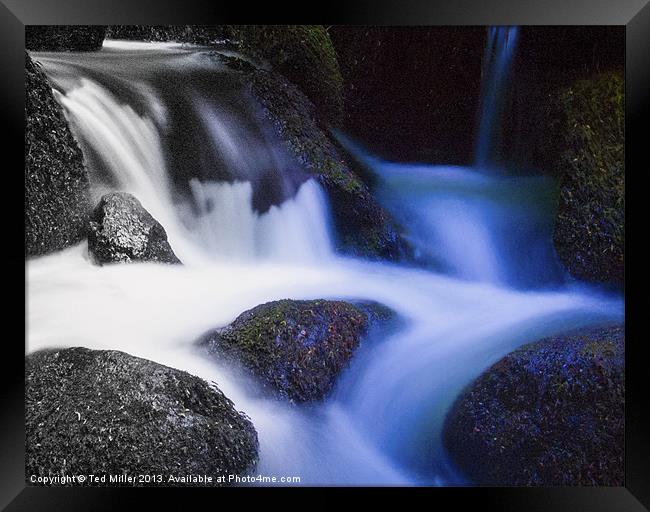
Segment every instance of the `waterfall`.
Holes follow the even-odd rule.
[[[470,167],[423,164],[407,164],[385,161],[374,157],[349,138],[337,133],[338,141],[376,177],[375,193],[380,202],[401,224],[409,226],[408,236],[417,258],[441,272],[466,280],[482,281],[521,288],[533,288],[543,286],[559,286],[564,280],[565,274],[555,252],[552,239],[555,204],[555,184],[552,179],[539,176],[510,177]]]
[[[588,287],[557,280],[549,234],[549,184],[538,178],[508,178],[468,168],[395,163],[375,159],[341,137],[341,141],[378,176],[377,196],[403,226],[427,268],[343,257],[332,251],[327,200],[317,183],[305,176],[259,118],[232,74],[198,47],[107,42],[101,52],[84,54],[34,53],[52,81],[90,168],[94,195],[111,189],[131,191],[167,229],[171,244],[185,265],[138,264],[97,266],[88,261],[84,244],[27,262],[27,350],[75,346],[122,351],[187,371],[217,385],[251,419],[258,433],[260,446],[259,475],[301,477],[301,484],[440,485],[466,483],[447,458],[439,438],[446,412],[461,390],[493,362],[520,345],[576,327],[623,321],[623,300]],[[368,333],[328,399],[302,408],[267,397],[245,376],[224,362],[207,359],[196,350],[195,341],[208,330],[225,326],[244,311],[262,303],[286,298],[372,300],[392,308],[399,320],[393,330]],[[501,31],[494,31],[494,47],[503,50]]]
[[[503,103],[508,87],[509,73],[516,46],[519,27],[495,26],[488,28],[488,35],[483,64],[483,76],[481,90],[479,125],[475,159],[477,167],[484,169],[488,168],[494,163],[495,153],[501,134],[501,119]]]
[[[99,58],[83,58],[47,53],[39,58],[56,87],[55,96],[63,107],[89,167],[95,200],[109,189],[132,193],[166,229],[172,247],[185,263],[210,259],[237,259],[301,261],[328,258],[332,253],[327,202],[323,192],[282,149],[254,110],[238,83],[227,69],[197,54],[165,45],[144,45],[149,57],[155,57],[156,66],[152,69],[141,69],[141,45],[132,43],[125,48],[136,53],[124,53],[122,46],[109,44],[108,51]],[[206,82],[206,70],[214,73],[217,78]],[[181,81],[183,88],[168,87]],[[187,147],[188,143],[197,145],[197,151]],[[208,88],[215,85],[216,94]]]

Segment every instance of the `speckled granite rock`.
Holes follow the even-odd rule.
[[[96,351],[83,348],[41,351],[26,356],[26,475],[46,476],[61,475],[115,475],[162,474],[165,481],[141,484],[175,485],[166,479],[171,475],[181,478],[188,474],[213,476],[217,485],[219,476],[231,474],[246,474],[255,468],[258,456],[257,435],[253,426],[215,386],[187,373],[117,351]]]
[[[444,429],[444,442],[452,458],[473,483],[485,485],[544,486],[575,485],[622,486],[624,474],[624,409],[625,401],[624,330],[622,326],[581,330],[542,340],[522,347],[504,357],[473,382],[456,402],[447,418]]]
[[[109,193],[102,197],[91,217],[88,239],[89,249],[99,263],[142,261],[169,263],[180,263],[168,242],[166,233],[162,225],[147,212],[135,197],[127,193]]]

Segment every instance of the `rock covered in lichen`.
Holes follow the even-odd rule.
[[[470,385],[456,402],[446,420],[443,434],[446,447],[454,461],[473,483],[484,485],[544,486],[585,485],[623,486],[624,469],[624,405],[625,401],[624,340],[623,326],[582,330],[549,338],[524,346],[501,359]]]
[[[86,235],[89,205],[89,182],[81,151],[69,128],[62,109],[54,97],[51,86],[41,68],[26,53],[25,58],[25,123],[25,255],[36,256],[60,250],[80,242]]]
[[[257,433],[248,418],[236,411],[232,403],[217,387],[187,373],[117,351],[98,351],[81,348],[41,351],[26,356],[25,418],[26,436],[26,474],[35,476],[120,475],[162,475],[162,481],[120,482],[129,485],[184,485],[183,479],[189,475],[204,475],[214,477],[212,482],[193,482],[199,485],[228,484],[227,475],[246,475],[255,468],[258,458]],[[115,485],[120,483],[107,481],[102,485]],[[170,476],[176,477],[177,481],[169,481]],[[219,477],[226,478],[226,482],[219,482]],[[88,479],[84,485],[93,485]]]
[[[391,314],[384,308],[372,308],[358,307],[347,302],[320,300],[281,300],[260,305],[241,314],[227,327],[208,333],[200,342],[215,358],[242,365],[259,378],[273,393],[296,402],[302,402],[323,399],[332,388],[340,372],[347,366],[369,325],[369,321],[387,319]]]
[[[181,263],[170,247],[164,227],[145,210],[137,199],[130,194],[114,192],[104,195],[95,209],[91,217],[88,238],[88,249],[99,263],[143,261],[167,263]]]

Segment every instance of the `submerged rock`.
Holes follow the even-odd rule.
[[[41,68],[26,53],[25,58],[25,78],[26,82],[25,113],[25,256],[37,256],[60,250],[80,242],[86,236],[89,205],[89,182],[81,151],[69,128],[62,109],[54,97],[51,86]]]
[[[391,315],[383,308],[358,307],[345,302],[321,300],[281,300],[260,305],[243,313],[228,326],[207,334],[200,343],[206,346],[210,354],[242,365],[254,373],[277,394],[296,402],[302,402],[323,399],[331,389],[338,375],[348,364],[367,329],[371,320],[387,320]]]
[[[91,217],[88,239],[89,250],[95,257],[99,263],[142,261],[169,263],[180,263],[168,242],[166,233],[161,224],[149,214],[135,197],[127,193],[110,193],[103,196]]]
[[[26,356],[26,474],[40,476],[92,474],[100,476],[107,475],[163,475],[163,481],[138,482],[134,485],[171,485],[188,483],[168,481],[169,475],[181,479],[189,474],[213,476],[213,483],[200,481],[200,485],[228,484],[216,480],[221,476],[246,474],[253,470],[258,458],[257,435],[253,426],[215,386],[187,373],[117,351],[96,351],[83,348],[41,351]],[[88,479],[84,485],[93,485]]]
[[[544,486],[577,485],[622,486],[624,471],[624,327],[610,327],[577,331],[524,346],[501,359],[468,387],[453,407],[446,420],[443,436],[445,445],[452,458],[471,481],[480,485]]]

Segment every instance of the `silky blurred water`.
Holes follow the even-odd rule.
[[[342,257],[333,250],[329,205],[318,184],[303,177],[250,107],[232,109],[231,98],[247,99],[224,77],[226,92],[201,87],[206,70],[227,74],[215,59],[206,59],[202,49],[172,45],[110,42],[97,54],[33,54],[56,85],[58,97],[90,163],[94,196],[111,189],[133,192],[165,227],[174,250],[185,264],[178,266],[143,263],[97,266],[91,262],[85,244],[27,262],[27,350],[74,346],[125,351],[214,381],[253,422],[260,438],[260,474],[301,477],[303,484],[452,485],[465,482],[449,462],[439,439],[445,413],[462,388],[499,358],[521,344],[572,328],[623,321],[623,299],[583,285],[566,282],[548,252],[548,191],[539,179],[507,180],[462,168],[402,165],[359,155],[379,178],[378,197],[406,226],[413,245],[434,263],[428,269]],[[262,395],[252,379],[205,357],[194,348],[196,339],[210,329],[228,324],[241,312],[264,302],[281,299],[335,298],[374,300],[396,311],[400,321],[389,329],[371,331],[325,403],[294,407]],[[185,181],[179,179],[173,139],[180,104],[185,124],[194,116],[196,138],[183,138],[183,144],[200,144],[201,159],[192,162]],[[255,206],[256,176],[260,173],[276,172],[283,197],[263,209]],[[185,105],[197,105],[197,96],[212,106],[208,117]],[[225,177],[224,162],[236,169]],[[186,76],[183,90],[176,78]]]

